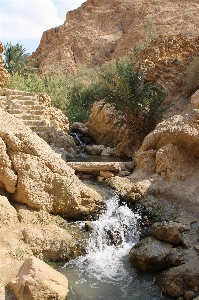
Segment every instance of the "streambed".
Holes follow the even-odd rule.
[[[55,265],[55,269],[62,273],[67,277],[69,284],[69,292],[67,300],[86,300],[90,299],[95,300],[117,300],[121,299],[132,300],[167,300],[171,298],[163,296],[155,283],[155,273],[139,271],[132,266],[129,261],[129,252],[131,248],[139,239],[140,232],[138,223],[140,216],[131,211],[127,206],[119,204],[119,199],[110,188],[93,180],[83,180],[84,183],[98,190],[106,200],[106,208],[100,216],[98,220],[91,222],[93,228],[88,239],[85,255],[72,260],[65,264],[61,263]],[[85,227],[85,222],[77,222],[80,229]]]

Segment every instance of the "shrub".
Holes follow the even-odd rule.
[[[130,134],[139,146],[145,136],[154,129],[156,125],[163,117],[163,113],[167,108],[163,104],[167,94],[163,86],[159,84],[150,84],[145,82],[144,71],[140,66],[135,70],[133,68],[133,62],[130,58],[125,60],[121,60],[116,63],[116,75],[112,77],[103,76],[109,87],[109,90],[105,98],[105,102],[109,103],[115,107],[119,115],[124,117],[129,134]]]

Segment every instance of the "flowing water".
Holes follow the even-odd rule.
[[[106,208],[97,221],[92,221],[92,228],[88,241],[85,255],[70,261],[64,265],[57,265],[56,269],[67,277],[69,284],[69,292],[67,300],[86,300],[90,299],[95,300],[117,300],[124,299],[145,300],[170,299],[161,295],[160,291],[154,283],[154,273],[148,273],[139,271],[133,268],[129,261],[129,252],[131,248],[139,239],[139,229],[138,222],[140,216],[131,211],[126,205],[120,205],[118,197],[108,190],[108,198],[106,201]],[[85,227],[85,222],[78,222],[80,229]]]

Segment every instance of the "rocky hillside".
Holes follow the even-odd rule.
[[[65,23],[58,27],[48,30],[44,32],[39,46],[33,56],[38,61],[38,65],[42,72],[49,68],[57,70],[57,66],[66,73],[74,70],[78,64],[86,64],[91,67],[101,64],[106,61],[119,57],[128,53],[135,46],[152,35],[158,36],[162,34],[165,36],[169,35],[186,34],[188,38],[194,38],[198,35],[199,27],[199,21],[198,17],[199,9],[199,4],[197,0],[167,0],[163,1],[159,0],[112,0],[108,1],[102,0],[88,0],[80,6],[82,7],[67,13]]]

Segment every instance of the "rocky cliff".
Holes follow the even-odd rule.
[[[85,64],[92,67],[126,54],[131,51],[133,47],[153,36],[157,36],[161,34],[165,36],[169,35],[186,34],[189,38],[193,38],[198,35],[199,27],[199,21],[198,16],[199,8],[199,4],[197,0],[168,0],[164,1],[158,0],[112,0],[108,1],[102,0],[88,0],[79,8],[67,13],[65,23],[58,27],[45,31],[42,36],[39,46],[32,56],[37,60],[39,68],[43,72],[48,69],[56,71],[59,69],[66,73],[73,71],[78,64]]]

